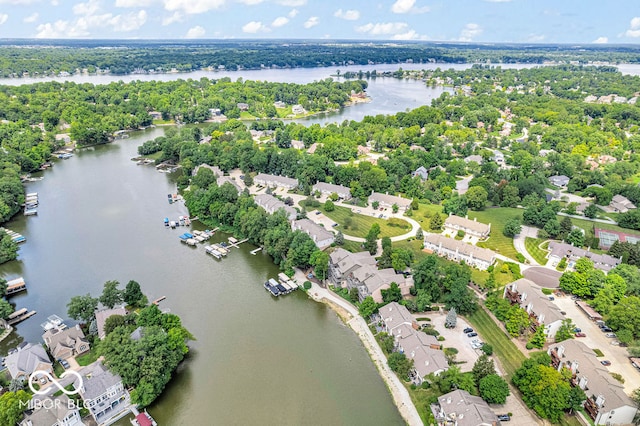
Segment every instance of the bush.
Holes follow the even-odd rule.
[[[484,354],[488,355],[486,356],[491,356],[493,353],[493,348],[490,344],[484,343],[481,348]]]
[[[446,339],[442,336],[438,336],[437,339],[439,341],[443,341]]]
[[[553,290],[548,288],[542,288],[541,290],[543,294],[548,295],[549,295],[553,294]]]
[[[526,263],[526,259],[524,255],[521,253],[517,253],[516,256],[517,260],[522,263]]]
[[[625,382],[625,380],[621,374],[612,372],[613,373],[610,373],[612,377],[622,384],[626,383]]]
[[[309,281],[305,281],[303,285],[304,290],[308,290],[311,289],[312,285],[313,284]]]
[[[531,350],[534,348],[533,344],[531,342],[527,342],[526,347],[526,349]]]

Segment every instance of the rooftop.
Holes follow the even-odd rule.
[[[438,402],[441,409],[446,416],[455,421],[457,426],[496,425],[498,421],[496,414],[492,411],[487,403],[480,397],[470,395],[467,391],[461,390],[456,390],[438,397]]]
[[[479,222],[451,214],[446,218],[445,222],[445,226],[455,226],[468,229],[478,233],[483,234],[489,233],[490,229],[490,225]]]
[[[432,244],[436,246],[441,246],[446,249],[453,251],[457,250],[460,254],[482,260],[488,262],[492,262],[495,257],[495,253],[491,250],[479,247],[456,240],[452,238],[449,238],[440,234],[430,234],[425,238],[425,242]]]

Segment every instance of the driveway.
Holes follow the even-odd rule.
[[[514,246],[517,252],[523,254],[528,261],[532,265],[539,265],[539,263],[530,255],[526,249],[525,242],[526,237],[537,238],[538,228],[522,225],[520,233],[515,236],[513,240]]]
[[[599,328],[596,323],[590,320],[577,306],[574,301],[568,296],[554,298],[554,302],[559,308],[567,313],[567,317],[572,319],[575,324],[587,335],[583,338],[576,338],[592,349],[598,349],[602,351],[605,356],[597,358],[600,360],[609,360],[613,364],[607,368],[609,371],[619,373],[625,378],[624,388],[626,393],[630,394],[636,389],[640,387],[640,372],[631,365],[626,348],[612,345],[611,342],[616,339],[607,338],[603,332]]]
[[[456,189],[460,195],[461,195],[465,194],[468,190],[469,186],[469,182],[472,180],[473,176],[467,176],[469,177],[465,177],[460,180],[456,182]]]
[[[523,273],[524,277],[532,281],[538,285],[542,287],[551,288],[559,288],[559,280],[562,274],[561,272],[541,266],[527,268]]]

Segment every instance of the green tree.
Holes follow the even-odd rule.
[[[481,380],[482,379],[487,376],[496,374],[495,366],[493,360],[489,358],[486,354],[482,354],[476,361],[472,369],[472,373],[476,384],[478,385]]]
[[[441,230],[442,226],[443,226],[444,222],[441,215],[437,212],[431,217],[430,222],[430,230]]]
[[[555,342],[561,342],[570,339],[574,338],[573,330],[576,328],[571,319],[568,318],[563,320],[561,325],[556,333],[555,338]]]
[[[402,296],[400,288],[396,282],[392,282],[389,289],[382,289],[381,292],[384,303],[397,302],[402,301]]]
[[[634,296],[629,296],[620,300],[619,303],[612,308],[607,322],[611,328],[617,331],[626,330],[630,331],[636,339],[640,337],[640,297]]]
[[[520,219],[516,218],[512,218],[506,222],[503,230],[503,234],[508,237],[512,238],[514,237],[521,232],[522,228],[521,224]]]
[[[572,229],[566,237],[566,239],[567,243],[571,244],[577,247],[582,247],[584,244],[584,240],[585,238],[583,233],[581,229]]]
[[[456,193],[452,193],[452,196],[442,202],[443,208],[443,213],[447,215],[451,213],[458,216],[463,217],[467,214],[468,206],[466,196],[467,194],[460,196]]]
[[[375,255],[377,251],[377,234],[371,231],[370,230],[365,239],[364,247],[371,255]]]
[[[335,244],[339,246],[345,245],[344,244],[344,236],[342,232],[340,231],[339,230],[335,237]]]
[[[392,213],[398,213],[399,209],[399,207],[395,202],[392,206]]]
[[[406,357],[404,353],[394,352],[389,355],[388,360],[388,364],[392,371],[396,372],[398,376],[404,380],[408,380],[409,376],[409,373],[413,367],[413,360]]]
[[[480,395],[486,402],[496,404],[504,404],[508,395],[510,394],[509,387],[506,381],[496,374],[491,374],[482,378],[479,382],[479,386],[478,386]]]
[[[325,280],[327,278],[327,274],[329,266],[329,256],[325,251],[317,250],[311,255],[310,262],[314,269],[315,276],[321,280]]]
[[[106,335],[110,334],[115,328],[121,326],[125,325],[125,317],[121,315],[112,315],[106,319],[104,327],[104,331]]]
[[[335,205],[331,200],[327,200],[324,204],[324,207],[325,211],[330,212],[334,211],[335,209]]]
[[[32,398],[29,394],[22,390],[15,392],[7,392],[0,396],[0,424],[9,426],[16,425],[21,418],[28,402]]]
[[[508,311],[505,326],[507,330],[512,337],[517,337],[524,333],[527,328],[531,325],[531,321],[527,312],[523,309],[517,306],[512,306],[510,310]]]
[[[378,307],[376,303],[371,296],[367,296],[359,305],[359,313],[363,318],[368,319],[370,316],[378,311]]]
[[[474,186],[469,188],[465,195],[467,202],[468,207],[473,210],[482,210],[485,208],[488,198],[488,193],[483,187],[479,186]]]
[[[424,239],[424,235],[423,231],[421,227],[418,227],[417,231],[415,236],[417,240],[422,240]]]
[[[139,283],[131,279],[127,284],[125,289],[123,293],[123,299],[126,304],[131,306],[140,307],[144,306],[148,301],[145,295],[142,293],[141,288]]]
[[[114,280],[111,280],[104,283],[102,295],[100,296],[99,301],[106,307],[111,309],[115,306],[123,302],[123,293],[118,287],[120,283]]]
[[[95,312],[99,302],[99,300],[90,296],[90,293],[83,296],[73,296],[67,306],[68,310],[67,312],[70,318],[83,321],[85,323],[89,323],[94,317]]]
[[[527,345],[531,345],[533,347],[538,348],[542,348],[546,342],[546,336],[544,332],[544,324],[543,326],[542,324],[537,327],[535,332],[532,336]]]
[[[377,201],[373,201],[372,203],[372,207],[375,211],[376,210],[379,208],[379,202]]]
[[[4,263],[8,261],[16,259],[18,250],[18,244],[12,240],[12,238],[4,231],[0,231],[0,264]]]
[[[592,219],[596,217],[598,212],[598,207],[597,209],[596,205],[591,203],[585,208],[583,214],[584,212],[585,217],[590,218]]]
[[[451,308],[447,314],[446,318],[445,319],[445,327],[448,328],[455,328],[457,323],[457,315],[455,309],[456,308]]]
[[[0,319],[7,319],[10,314],[14,312],[14,308],[13,307],[10,303],[3,299],[0,299]]]
[[[561,238],[566,238],[566,237],[571,231],[573,226],[572,222],[570,218],[565,216],[560,222],[560,231],[559,236],[563,237]]]

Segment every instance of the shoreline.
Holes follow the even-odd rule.
[[[320,287],[313,282],[311,289],[307,291],[310,298],[331,308],[342,320],[345,324],[349,326],[358,337],[367,351],[380,376],[385,383],[395,405],[404,421],[411,426],[424,424],[406,388],[398,377],[388,366],[386,357],[379,346],[367,324],[354,307],[334,294],[329,290]],[[302,279],[301,274],[296,271],[297,278]]]

